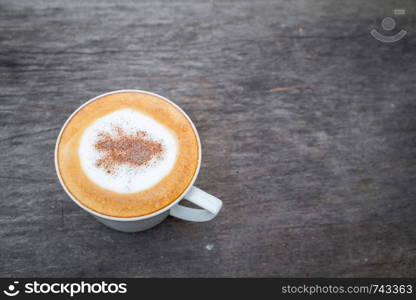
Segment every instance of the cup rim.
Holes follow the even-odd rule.
[[[54,154],[55,168],[59,181],[65,192],[77,205],[89,213],[97,217],[103,218],[108,220],[125,222],[132,221],[137,221],[147,219],[156,216],[165,212],[178,203],[192,187],[199,173],[201,164],[202,153],[200,137],[196,128],[191,119],[182,108],[169,99],[165,97],[155,93],[143,90],[133,89],[122,89],[120,90],[116,90],[101,94],[87,101],[80,106],[67,118],[60,131],[56,141]],[[194,131],[198,144],[198,163],[192,179],[189,185],[179,197],[163,208],[150,214],[136,217],[115,217],[102,214],[87,207],[77,200],[69,191],[62,180],[58,164],[58,148],[61,137],[67,125],[76,114],[83,108],[92,102],[97,100],[105,96],[124,92],[131,92],[147,94],[158,97],[172,105],[182,113],[190,123]]]

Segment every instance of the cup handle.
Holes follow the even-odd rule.
[[[198,209],[186,207],[178,204],[174,206],[170,209],[170,215],[177,218],[184,220],[196,222],[203,222],[212,220],[216,216],[220,210],[222,206],[222,201],[217,198],[194,186],[192,186],[190,190],[185,194],[184,198],[189,201],[199,206],[204,209]]]

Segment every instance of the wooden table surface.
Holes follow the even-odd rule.
[[[227,277],[268,276],[416,276],[416,71],[415,6],[413,1],[351,1],[348,5],[338,1],[187,1],[21,1],[3,0],[0,4],[0,276],[163,276]],[[99,94],[118,89],[143,89],[164,95],[179,104],[193,119],[202,139],[203,161],[196,185],[223,199],[224,207],[217,219],[206,223],[192,223],[169,218],[159,226],[143,233],[127,234],[107,229],[73,203],[65,194],[56,177],[53,159],[54,144],[61,126],[70,114],[85,101]],[[388,15],[397,21],[395,32],[402,28],[408,32],[406,38],[388,45],[376,40],[369,33],[373,27],[381,31],[380,23]],[[405,8],[406,15],[393,16],[394,8]]]

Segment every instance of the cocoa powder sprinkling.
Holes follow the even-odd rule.
[[[99,133],[97,141],[94,146],[98,151],[103,153],[103,157],[96,161],[96,165],[105,169],[106,172],[110,174],[114,174],[115,168],[120,165],[128,165],[133,167],[137,167],[147,165],[151,162],[153,158],[160,160],[163,154],[163,147],[161,143],[150,139],[145,131],[138,131],[131,135],[127,135],[120,127],[115,127],[112,134],[105,132]]]

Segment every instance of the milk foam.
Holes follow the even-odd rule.
[[[172,169],[176,161],[178,146],[175,135],[167,128],[149,116],[131,109],[121,109],[104,116],[94,121],[90,126],[85,129],[80,141],[78,152],[82,168],[89,179],[101,187],[119,193],[135,193],[150,188],[162,180]],[[124,165],[116,166],[113,174],[107,173],[105,169],[96,165],[97,160],[103,157],[103,153],[99,152],[95,147],[95,144],[99,138],[99,134],[105,132],[114,135],[114,128],[118,127],[122,129],[126,135],[132,135],[139,131],[143,131],[147,133],[148,138],[161,143],[163,147],[163,154],[160,160],[153,159],[150,163],[139,167]]]

